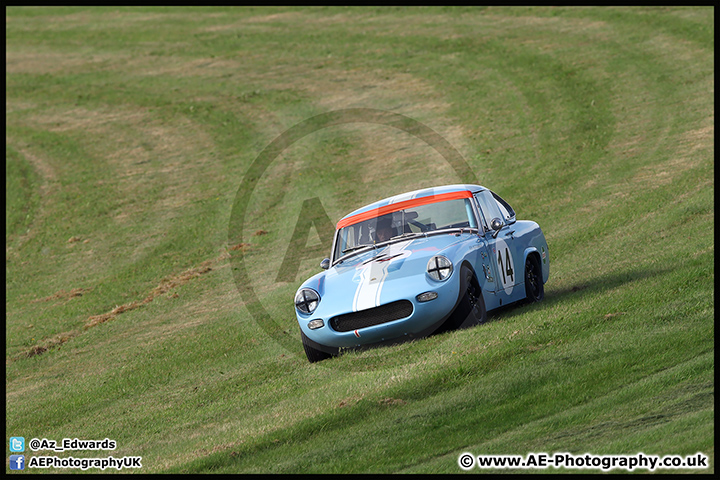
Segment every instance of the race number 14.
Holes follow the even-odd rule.
[[[503,280],[503,285],[507,285],[507,279],[510,279],[511,284],[514,284],[514,271],[512,265],[513,263],[510,254],[509,250],[506,246],[504,250],[505,258],[505,263],[503,266],[503,251],[498,249],[498,269],[502,272]]]

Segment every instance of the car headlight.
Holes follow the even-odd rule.
[[[312,314],[316,309],[320,300],[319,294],[315,290],[308,288],[302,288],[297,292],[294,300],[297,310],[304,314]]]
[[[451,261],[443,255],[438,255],[433,257],[428,261],[427,270],[428,275],[434,280],[439,281],[443,281],[450,277],[453,271],[453,266]]]

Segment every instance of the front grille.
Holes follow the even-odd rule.
[[[411,315],[413,311],[413,304],[407,300],[402,300],[364,310],[345,314],[334,317],[330,320],[331,327],[336,331],[341,332],[346,332],[405,318]]]

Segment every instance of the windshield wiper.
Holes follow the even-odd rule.
[[[368,247],[372,247],[377,248],[384,245],[393,240],[409,237],[422,236],[426,234],[426,232],[408,232],[403,234],[392,237],[387,240],[373,244],[362,244],[347,248],[341,251],[343,254],[347,253],[364,248]]]
[[[472,227],[450,227],[448,228],[442,228],[425,232],[424,231],[424,235],[428,235],[447,234],[453,232],[457,232],[454,234],[459,235],[463,233],[477,234],[479,229]]]
[[[425,234],[421,232],[407,232],[393,237],[392,236],[390,240],[403,238],[417,236],[421,236]]]
[[[362,245],[357,245],[353,247],[350,247],[346,249],[342,250],[342,253],[346,253],[363,248],[370,247],[375,247],[375,245],[369,244],[360,244]]]

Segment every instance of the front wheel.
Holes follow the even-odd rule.
[[[540,302],[544,297],[544,288],[541,267],[539,261],[535,255],[529,255],[526,260],[525,265],[525,287],[527,300],[531,302]]]
[[[324,347],[323,349],[316,348],[316,346],[321,347],[319,344],[316,344],[309,339],[301,330],[301,335],[303,347],[309,362],[312,363],[318,362],[332,357],[333,356],[337,355],[337,353],[330,353],[328,347]]]
[[[448,326],[452,329],[463,328],[486,322],[487,318],[487,313],[481,289],[475,277],[473,270],[465,265],[462,265],[460,272],[460,297],[454,312],[449,319]]]

